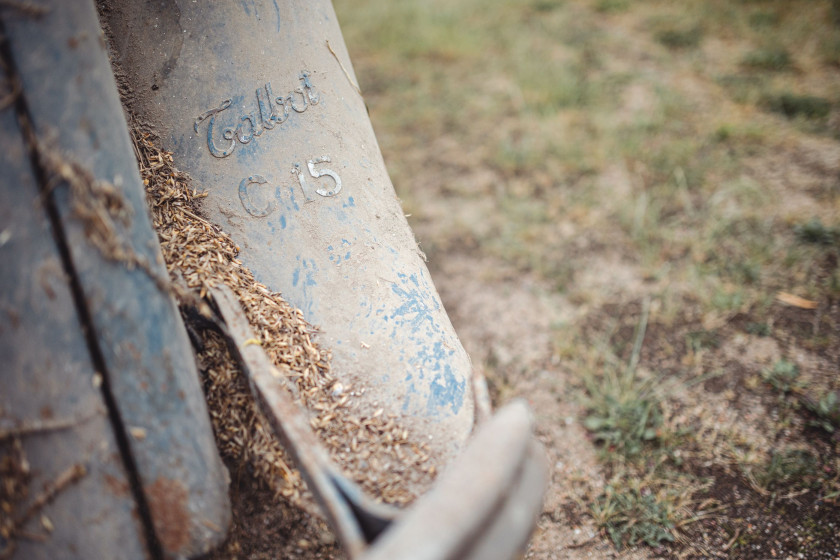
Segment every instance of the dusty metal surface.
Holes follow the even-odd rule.
[[[527,542],[542,504],[542,496],[547,483],[543,452],[532,439],[532,422],[528,408],[522,401],[513,401],[497,412],[495,416],[480,426],[463,453],[437,481],[435,487],[403,515],[364,556],[364,560],[382,560],[398,558],[402,560],[453,560],[470,557],[491,560],[510,559]],[[480,547],[483,541],[495,542],[495,547]],[[471,552],[478,547],[486,556],[475,556]]]
[[[486,560],[518,558],[525,551],[541,511],[549,477],[549,471],[545,451],[541,445],[531,444],[520,474],[514,482],[508,487],[504,501],[497,509],[476,538],[469,543],[453,557],[459,560]]]
[[[373,503],[332,464],[312,431],[306,410],[294,402],[292,385],[271,364],[254,335],[235,296],[228,288],[213,289],[211,294],[225,325],[225,333],[240,358],[255,396],[261,403],[275,433],[282,437],[350,558],[424,560],[471,558],[487,560],[508,560],[523,550],[536,522],[547,480],[544,452],[532,439],[530,412],[522,401],[513,402],[484,424],[432,490],[404,511]]]
[[[304,311],[305,318],[322,329],[321,342],[333,351],[333,367],[344,383],[361,393],[359,406],[369,413],[378,409],[402,415],[411,432],[420,435],[443,458],[454,456],[472,429],[474,412],[471,366],[443,308],[391,185],[330,3],[269,0],[233,2],[140,2],[100,0],[100,9],[111,30],[116,60],[132,88],[133,110],[158,133],[197,187],[209,191],[204,210],[241,246],[241,258],[258,279]]]
[[[0,558],[35,559],[117,557],[145,558],[146,552],[143,531],[97,379],[63,265],[18,124],[13,103],[0,111],[0,263],[0,357],[0,445],[8,445],[15,436],[22,442],[23,456],[18,466],[29,471],[28,496],[11,510],[0,513],[19,522],[19,533],[0,539]],[[64,475],[75,470],[80,474],[71,477],[42,508],[33,505]],[[26,512],[35,507],[25,522]]]
[[[160,545],[167,556],[197,555],[222,539],[230,517],[227,490],[227,474],[216,451],[191,349],[175,304],[163,287],[167,277],[148,215],[134,155],[94,6],[89,0],[58,0],[40,3],[47,8],[38,18],[17,9],[0,11],[9,58],[20,79],[21,91],[18,111],[28,112],[39,161],[42,185],[56,211],[57,240],[66,247],[69,272],[75,276],[90,324],[85,326],[104,370],[100,372],[115,404],[116,429],[124,431]],[[51,363],[50,373],[59,374],[61,363]],[[14,398],[28,398],[24,390]],[[49,337],[39,341],[49,347]]]
[[[290,452],[308,485],[351,558],[357,557],[371,540],[395,518],[398,510],[374,503],[364,498],[358,488],[344,477],[332,463],[311,427],[307,410],[293,400],[293,387],[280,372],[273,367],[256,339],[236,297],[228,288],[221,287],[213,290],[211,295],[227,327],[227,332],[234,350],[239,356],[255,397],[261,403],[264,413],[276,435],[283,439],[285,448]]]

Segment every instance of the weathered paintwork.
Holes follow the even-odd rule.
[[[255,397],[276,434],[282,438],[350,558],[370,560],[455,560],[510,560],[523,551],[541,508],[547,475],[544,452],[532,438],[533,427],[530,412],[522,401],[513,401],[477,429],[475,435],[437,481],[435,487],[404,511],[378,504],[365,497],[361,489],[344,477],[332,463],[311,428],[306,410],[295,402],[284,378],[274,370],[261,345],[249,344],[254,335],[235,296],[226,288],[213,289],[212,297],[226,325],[226,333],[234,353],[238,355]]]
[[[45,540],[17,539],[14,558],[51,560],[56,558],[83,559],[105,557],[147,558],[143,531],[101,390],[94,385],[95,372],[62,262],[18,124],[13,105],[0,111],[0,270],[0,431],[18,431],[32,476],[27,499],[12,512],[1,513],[19,518],[36,497],[63,473],[79,464],[87,473],[58,493],[54,500],[33,515],[23,529],[30,534],[45,534]],[[43,526],[42,514],[54,528],[49,534]]]
[[[547,471],[544,450],[532,439],[533,420],[526,404],[520,400],[514,400],[501,409],[490,419],[478,427],[474,436],[459,457],[436,481],[434,488],[407,511],[361,556],[363,560],[508,560],[523,552],[542,506],[543,494],[547,484]]]
[[[332,462],[311,427],[308,411],[293,400],[293,385],[274,369],[268,357],[260,345],[247,343],[255,338],[239,302],[229,289],[221,287],[213,290],[211,296],[227,328],[227,333],[232,350],[239,358],[255,399],[276,435],[280,438],[298,466],[307,484],[342,543],[350,558],[357,558],[365,549],[366,545],[391,523],[399,511],[365,498],[358,487],[343,476]]]
[[[176,164],[191,175],[197,188],[210,192],[203,209],[240,245],[242,260],[260,280],[302,309],[307,320],[321,328],[320,340],[332,351],[334,372],[357,393],[362,410],[399,414],[414,435],[447,457],[456,453],[474,425],[471,365],[441,303],[388,176],[329,0],[311,1],[250,0],[237,2],[110,2],[105,14],[112,32],[116,58],[133,89],[133,107],[142,120],[160,134],[166,147],[174,151]]]
[[[149,271],[109,258],[93,246],[74,206],[87,201],[73,198],[64,182],[39,185],[55,209],[56,240],[66,249],[65,269],[77,281],[83,331],[88,332],[95,364],[101,362],[104,385],[113,396],[115,428],[126,434],[127,456],[133,460],[160,546],[168,557],[200,554],[222,539],[231,516],[227,490],[227,473],[218,456],[191,348],[176,305],[157,279],[167,277],[154,230],[151,225],[134,154],[95,8],[90,0],[53,0],[39,3],[46,11],[37,17],[25,10],[5,9],[0,12],[4,34],[8,42],[9,67],[14,69],[21,84],[18,111],[27,112],[41,153],[47,150],[87,170],[95,179],[111,183],[132,212],[129,226],[119,226],[116,236],[130,247],[131,257],[148,262]],[[42,332],[33,330],[32,346],[40,345],[48,357],[53,341]],[[57,356],[48,375],[63,375]],[[85,557],[131,557],[127,554],[92,554]],[[9,398],[26,399],[30,397],[23,388]],[[49,321],[51,316],[40,313],[34,321]],[[56,408],[65,396],[56,394]]]

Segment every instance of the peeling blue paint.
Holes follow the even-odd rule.
[[[318,284],[315,279],[315,275],[318,271],[318,268],[316,264],[314,259],[303,259],[302,263],[305,271],[305,279],[304,286],[314,286]],[[299,272],[299,269],[296,269],[295,273]],[[297,285],[296,284],[293,279],[293,285]]]
[[[288,189],[290,193],[290,200],[295,210],[298,211],[300,210],[300,206],[298,205],[296,201],[295,190],[293,187],[289,187]]]
[[[453,372],[450,362],[456,351],[437,339],[440,333],[434,315],[440,308],[426,277],[421,274],[398,273],[399,283],[391,285],[393,291],[402,301],[391,313],[383,316],[385,322],[393,319],[392,338],[396,338],[399,331],[409,332],[410,347],[416,348],[415,352],[410,352],[407,360],[401,356],[400,361],[407,361],[412,371],[406,375],[405,382],[409,394],[413,393],[418,394],[412,382],[423,382],[427,378],[431,379],[428,389],[422,396],[425,400],[426,413],[430,416],[440,415],[444,410],[452,414],[458,414],[463,405],[466,392],[466,380],[459,380]]]
[[[286,229],[287,225],[286,219],[285,216],[281,215],[280,218],[281,229]]]
[[[425,285],[422,291],[416,274],[408,275],[399,272],[398,276],[403,282],[403,286],[392,284],[392,291],[403,300],[402,305],[395,309],[391,316],[399,327],[405,325],[411,328],[412,333],[417,334],[424,324],[428,327],[435,328],[435,322],[432,312],[439,310],[439,304],[432,295],[432,291]],[[407,278],[415,287],[408,285]]]
[[[443,373],[439,373],[432,382],[430,386],[431,394],[426,403],[427,414],[432,415],[440,408],[448,407],[453,415],[457,415],[463,404],[465,393],[466,383],[464,380],[458,381],[452,372],[450,366],[446,365]]]
[[[279,34],[281,27],[281,22],[280,9],[278,5],[276,0],[273,0],[273,4],[275,9],[277,20],[277,31]]]

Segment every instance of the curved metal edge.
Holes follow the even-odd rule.
[[[481,538],[487,527],[492,527],[494,518],[510,499],[510,493],[522,478],[531,444],[532,422],[530,411],[525,402],[516,400],[504,407],[491,419],[478,428],[476,435],[463,452],[441,476],[433,489],[402,516],[363,556],[364,560],[439,560],[457,557]]]
[[[545,491],[547,487],[549,471],[545,451],[539,443],[532,441],[521,475],[510,490],[507,500],[494,517],[470,546],[450,557],[462,560],[510,560],[524,553],[542,509]]]
[[[284,446],[291,454],[309,488],[313,493],[327,518],[351,558],[355,557],[363,551],[367,543],[357,518],[345,493],[334,483],[336,470],[310,426],[308,413],[293,400],[292,384],[276,371],[260,346],[247,343],[254,335],[236,297],[227,286],[218,286],[209,292],[227,328],[227,335],[231,348],[238,356],[254,396],[261,407],[275,434],[282,439]]]
[[[30,148],[37,153],[41,187],[55,213],[56,236],[68,254],[67,267],[77,285],[93,354],[102,370],[101,392],[106,396],[127,465],[133,463],[146,507],[163,555],[176,557],[202,554],[223,540],[232,515],[227,489],[229,476],[219,457],[192,350],[174,299],[162,288],[160,279],[168,278],[157,239],[151,223],[132,145],[96,12],[91,0],[50,0],[39,3],[45,9],[39,18],[4,9],[2,19],[10,59],[22,86],[17,109],[27,115],[32,135]],[[92,208],[104,195],[118,198],[130,219],[114,219],[109,241],[122,248],[123,256],[98,249],[88,235],[92,219],[83,220],[79,209]]]

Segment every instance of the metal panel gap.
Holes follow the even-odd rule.
[[[20,81],[8,42],[4,22],[0,17],[0,59],[5,67],[6,76],[16,93],[16,98],[12,101],[24,140],[25,145],[41,194],[40,200],[47,212],[53,237],[60,255],[63,271],[68,277],[75,308],[78,314],[93,365],[102,376],[102,392],[110,421],[140,517],[148,550],[154,560],[164,559],[162,546],[155,532],[148,504],[139,479],[138,470],[130,449],[128,436],[117,409],[103,355],[96,338],[90,312],[86,304],[67,243],[62,222],[48,185],[48,177],[41,164],[38,139],[31,123],[30,112],[22,91],[18,85]]]

